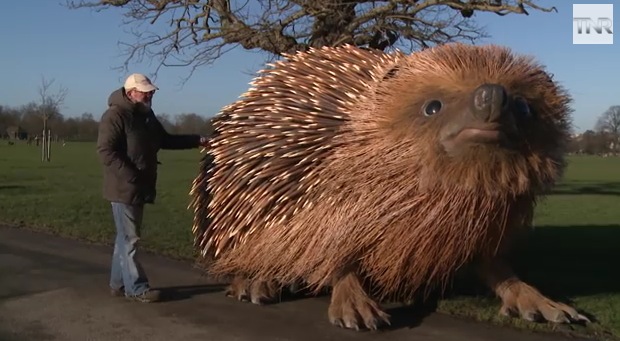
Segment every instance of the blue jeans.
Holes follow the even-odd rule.
[[[148,279],[140,263],[137,258],[137,243],[140,239],[140,232],[144,207],[141,205],[128,205],[115,202],[111,202],[116,231],[116,237],[112,259],[110,279],[110,287],[113,289],[119,289],[124,287],[125,295],[128,296],[140,295],[149,289]]]

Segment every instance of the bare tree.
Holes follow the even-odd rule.
[[[60,109],[64,103],[66,97],[68,93],[68,89],[61,85],[56,92],[52,92],[51,88],[55,80],[53,79],[48,81],[43,76],[39,87],[40,105],[40,109],[43,120],[43,130],[47,129],[47,124],[49,120],[60,114]]]
[[[99,10],[114,7],[125,10],[126,24],[134,24],[136,41],[132,43],[121,43],[127,48],[124,69],[134,59],[141,60],[145,57],[159,62],[154,74],[163,66],[192,66],[188,79],[197,67],[211,63],[238,45],[245,49],[267,52],[270,58],[276,58],[283,54],[315,47],[347,44],[383,50],[394,47],[404,50],[412,50],[452,41],[464,41],[473,42],[487,35],[475,22],[472,17],[475,12],[494,13],[501,16],[509,14],[528,14],[528,8],[548,12],[556,8],[545,8],[535,4],[535,0],[253,0],[81,0],[77,2],[67,0],[69,8],[92,8]],[[155,30],[150,30],[141,24],[149,25]]]
[[[620,105],[613,105],[601,115],[597,121],[596,128],[599,132],[603,132],[609,134],[612,140],[613,150],[617,153],[620,149]]]
[[[597,122],[597,130],[612,133],[620,136],[620,105],[615,105],[606,110],[599,118]]]
[[[42,116],[43,122],[42,140],[43,144],[42,156],[42,160],[50,161],[50,153],[51,133],[48,127],[48,121],[53,118],[60,115],[60,109],[63,104],[68,92],[67,88],[60,86],[57,92],[52,92],[51,87],[55,80],[53,79],[49,81],[42,77],[42,82],[39,88],[39,93],[41,102],[39,108]]]

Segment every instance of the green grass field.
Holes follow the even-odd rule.
[[[519,254],[516,265],[522,277],[552,297],[571,301],[574,306],[595,317],[595,323],[584,327],[570,327],[574,333],[592,335],[607,339],[620,338],[620,271],[611,262],[620,260],[620,158],[603,158],[588,156],[570,157],[570,165],[565,178],[555,192],[542,202],[537,211],[535,221],[537,227],[523,252]],[[93,143],[69,143],[64,147],[58,144],[53,145],[51,162],[41,162],[40,148],[23,144],[8,146],[5,141],[0,146],[0,222],[100,243],[110,243],[114,238],[110,205],[101,198],[101,173]],[[190,198],[188,194],[201,155],[197,149],[186,151],[162,151],[157,203],[146,208],[143,235],[143,246],[149,250],[177,258],[192,259],[191,213],[187,208]],[[548,330],[550,326],[497,317],[498,300],[491,296],[473,296],[462,293],[440,301],[437,307],[439,311],[496,323],[533,329]]]

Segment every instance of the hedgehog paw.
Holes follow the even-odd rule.
[[[588,318],[579,313],[572,307],[562,303],[551,300],[543,295],[535,288],[522,281],[517,281],[513,283],[507,284],[501,296],[503,303],[499,313],[505,316],[515,317],[518,316],[526,320],[534,322],[547,321],[555,323],[590,322]]]
[[[390,325],[390,316],[381,309],[378,304],[369,297],[363,289],[357,277],[353,274],[349,274],[338,281],[334,285],[331,297],[331,302],[328,311],[329,320],[334,325],[344,328],[359,330],[364,327],[370,330],[376,330],[384,324]]]
[[[253,281],[243,276],[236,276],[226,290],[226,296],[235,298],[240,301],[249,302],[260,305],[273,302],[277,294],[277,287],[273,282],[261,281]]]
[[[501,315],[514,317],[519,316],[524,319],[530,321],[538,321],[542,320],[557,323],[586,322],[591,322],[588,318],[580,314],[573,308],[565,304],[553,301],[543,295],[535,288],[524,282],[517,277],[509,265],[501,259],[494,259],[489,262],[482,263],[479,269],[481,272],[482,277],[501,299],[503,304],[500,310]]]

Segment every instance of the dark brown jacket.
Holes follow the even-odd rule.
[[[167,133],[152,111],[143,106],[133,104],[126,96],[122,87],[111,93],[108,99],[108,108],[102,116],[99,126],[97,145],[97,152],[103,167],[103,196],[106,200],[128,204],[135,204],[154,203],[156,195],[156,187],[158,162],[157,154],[160,149],[183,149],[198,148],[200,139],[200,135],[172,135]]]

